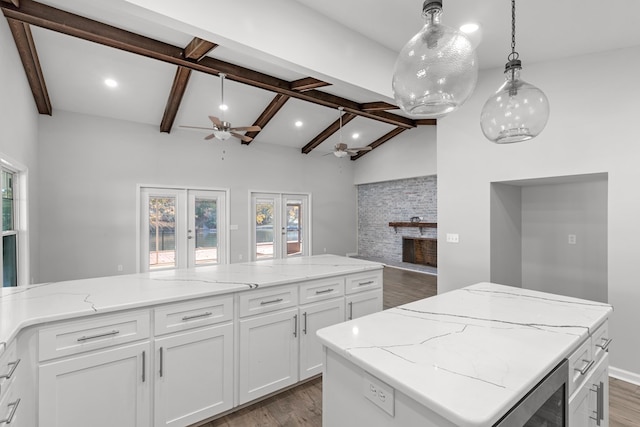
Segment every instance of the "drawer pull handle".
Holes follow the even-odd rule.
[[[357,285],[359,286],[363,286],[373,284],[374,282],[373,280],[369,280],[371,281],[361,282]]]
[[[20,359],[18,359],[14,362],[11,362],[6,365],[11,367],[8,373],[3,375],[0,375],[0,379],[10,379],[14,373],[17,367],[20,362]]]
[[[576,371],[580,372],[581,375],[585,375],[591,368],[594,365],[595,361],[595,360],[588,361],[583,359],[584,360],[582,361],[587,363],[585,367],[581,369],[575,368],[573,369]]]
[[[18,398],[17,400],[13,402],[8,404],[7,407],[11,407],[11,410],[7,418],[0,420],[0,424],[10,424],[12,421],[19,405],[21,400],[21,399]]]
[[[283,301],[283,298],[279,298],[277,299],[266,301],[261,301],[260,305],[266,305],[271,304],[278,303]]]
[[[335,290],[333,288],[329,288],[324,290],[318,291],[316,291],[315,294],[317,295],[322,294],[329,293]]]
[[[602,344],[596,344],[596,347],[598,347],[605,351],[607,350],[609,346],[612,341],[612,338],[606,339],[607,338],[603,338],[601,339],[605,342]]]
[[[78,342],[81,342],[94,339],[99,338],[116,335],[120,333],[120,331],[116,330],[112,330],[112,331],[100,334],[89,336],[83,336],[77,339]]]
[[[192,320],[193,319],[211,316],[214,313],[210,312],[207,312],[196,315],[189,316],[185,316],[181,319],[184,321]]]

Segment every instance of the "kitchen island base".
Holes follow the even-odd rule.
[[[406,427],[410,426],[433,427],[455,427],[455,425],[399,391],[393,389],[382,381],[373,376],[333,351],[325,347],[325,354],[323,380],[323,427],[342,427],[363,425],[369,427]],[[388,413],[383,407],[391,408],[392,414]],[[374,403],[374,398],[379,403]]]

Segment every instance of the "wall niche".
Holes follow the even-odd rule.
[[[546,292],[604,302],[608,301],[607,218],[608,194],[608,175],[604,173],[491,183],[491,281]]]

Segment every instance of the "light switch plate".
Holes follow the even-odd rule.
[[[446,236],[446,241],[449,243],[459,243],[459,234],[451,233],[447,233]]]
[[[365,372],[363,378],[363,393],[367,399],[371,401],[391,416],[394,417],[395,396],[393,388],[380,380]]]

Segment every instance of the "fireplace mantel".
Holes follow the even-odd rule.
[[[399,227],[409,227],[420,228],[420,233],[422,234],[424,228],[437,228],[437,223],[423,222],[389,222],[389,227],[394,227],[394,231],[397,233]]]

